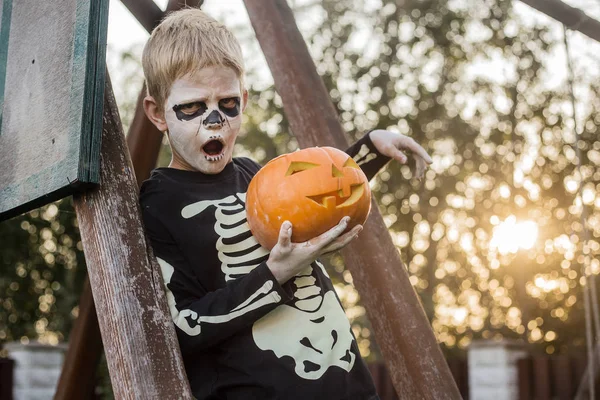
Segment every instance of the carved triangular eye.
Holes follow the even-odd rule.
[[[348,167],[357,169],[361,169],[360,168],[356,162],[351,158],[349,157],[344,164],[343,167]]]
[[[320,165],[318,164],[307,162],[291,162],[289,167],[287,171],[286,172],[285,176],[289,176],[294,174],[300,172],[317,167]]]
[[[335,177],[342,177],[344,176],[342,172],[333,164],[332,165],[332,176]]]

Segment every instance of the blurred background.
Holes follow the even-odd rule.
[[[515,0],[287,0],[351,141],[375,128],[390,129],[412,137],[426,148],[434,161],[422,182],[412,178],[410,165],[389,164],[371,183],[378,205],[447,359],[461,359],[474,339],[512,339],[525,344],[531,353],[548,355],[585,353],[584,287],[599,273],[600,199],[600,142],[596,131],[600,121],[600,44],[577,32],[565,31],[560,23]],[[65,199],[0,224],[0,342],[66,343],[75,318],[86,267],[71,199]],[[226,25],[237,35],[244,51],[250,100],[234,156],[251,156],[261,163],[298,148],[241,0],[206,0],[203,9]],[[148,35],[118,0],[110,3],[108,66],[126,133],[143,83],[140,55]],[[338,255],[328,258],[328,268],[356,335],[362,355],[370,362],[382,359],[351,275]],[[600,0],[570,0],[564,2],[585,11],[589,16],[600,20]],[[105,366],[101,371],[99,395],[112,398]],[[165,145],[158,164],[167,166],[170,156]],[[163,9],[167,1],[155,1]]]

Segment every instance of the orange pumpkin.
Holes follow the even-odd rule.
[[[345,215],[351,218],[347,230],[366,221],[370,210],[371,194],[368,181],[364,173],[351,157],[337,149],[329,147],[313,147],[280,156],[267,163],[254,177],[249,185],[246,201],[247,220],[253,234],[262,246],[272,249],[277,242],[281,224],[288,219],[292,224],[292,242],[301,242],[311,239],[325,232],[337,224]]]

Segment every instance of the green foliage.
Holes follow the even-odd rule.
[[[70,199],[65,199],[4,222],[0,224],[0,322],[0,340],[9,341],[35,339],[52,344],[66,341],[74,319],[78,313],[77,304],[86,272],[84,257],[78,231],[76,218]]]

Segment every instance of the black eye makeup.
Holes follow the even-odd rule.
[[[198,102],[194,102],[183,104],[178,104],[172,107],[179,121],[183,120],[188,121],[193,119],[203,114],[207,111],[207,106],[205,102],[201,101],[196,101]]]
[[[229,117],[236,117],[240,112],[240,97],[231,97],[229,98],[224,98],[219,101],[219,108],[223,113]]]

